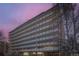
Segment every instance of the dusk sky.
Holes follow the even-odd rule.
[[[26,4],[28,3],[24,4],[19,4],[21,3],[17,4],[13,4],[9,3],[10,4],[6,3],[3,4],[0,4],[0,30],[4,30],[5,32],[6,37],[8,33],[6,33],[12,30],[23,23],[24,22],[25,22],[37,15],[41,13],[42,12],[46,11],[47,10],[53,6],[53,4],[49,3],[41,3],[33,4],[35,3],[30,3]]]

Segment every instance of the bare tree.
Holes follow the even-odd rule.
[[[63,52],[64,51],[66,55],[70,53],[70,55],[73,54],[73,55],[78,52],[77,45],[76,32],[76,23],[78,19],[75,18],[74,15],[75,17],[74,10],[76,5],[74,4],[65,4],[61,3],[63,4],[58,4],[60,9],[62,10],[62,14],[64,15],[64,18],[60,19],[64,21],[62,22],[65,22],[65,26],[66,32],[65,31],[67,38],[68,39],[62,39],[65,41],[59,41],[60,43],[61,48],[59,49],[62,50],[63,48]],[[79,16],[78,15],[78,17],[79,17]]]

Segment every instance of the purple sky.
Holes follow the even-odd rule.
[[[3,30],[4,30],[5,34],[5,36],[9,36],[7,34],[9,33],[6,33],[12,30],[18,26],[22,24],[22,23],[27,21],[40,13],[47,10],[53,6],[53,4],[49,3],[41,3],[33,4],[35,3],[21,4],[14,4],[8,3],[10,4],[4,3],[5,4],[0,4],[0,29]]]

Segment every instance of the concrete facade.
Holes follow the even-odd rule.
[[[26,22],[12,31],[10,33],[11,50],[12,52],[16,52],[16,54],[19,53],[21,53],[21,55],[30,55],[28,54],[32,55],[31,54],[33,55],[37,53],[39,55],[43,55],[49,52],[54,52],[55,54],[59,55],[58,54],[59,49],[59,45],[58,41],[61,40],[63,40],[65,38],[64,27],[63,21],[61,20],[62,18],[62,13],[58,11],[60,11],[60,10],[58,6],[55,6],[50,9],[40,14]],[[57,51],[57,53],[56,54],[55,51],[56,53]]]

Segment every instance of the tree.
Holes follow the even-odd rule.
[[[61,46],[60,50],[62,50],[63,49],[67,56],[68,53],[69,55],[69,53],[74,55],[77,51],[78,52],[77,46],[78,44],[77,45],[76,32],[76,23],[78,19],[75,18],[74,10],[75,8],[75,4],[65,4],[61,3],[63,4],[58,4],[60,9],[62,10],[62,14],[64,15],[64,19],[60,19],[63,20],[65,22],[65,26],[66,32],[65,32],[67,37],[66,41],[64,38],[63,40],[65,41],[58,41],[61,43],[59,45]]]

